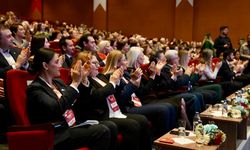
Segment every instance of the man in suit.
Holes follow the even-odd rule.
[[[73,57],[74,49],[74,47],[75,49],[74,44],[70,37],[62,37],[59,42],[59,46],[62,52],[62,54],[65,54],[65,60],[62,66],[62,67],[66,68],[70,68],[73,61]]]
[[[76,48],[81,49],[81,51],[89,51],[93,53],[96,57],[99,62],[99,65],[102,67],[106,66],[105,65],[105,64],[101,58],[99,56],[97,52],[98,48],[96,44],[96,42],[94,38],[89,34],[85,34],[78,40]]]
[[[29,56],[29,49],[25,49],[21,50],[17,48],[12,47],[12,42],[14,38],[13,37],[11,32],[8,28],[4,27],[1,27],[0,32],[0,78],[4,78],[7,71],[13,69],[27,69],[28,67],[28,61],[27,63]]]
[[[234,56],[233,52],[232,50],[228,50],[224,52],[223,57],[222,65],[218,73],[218,76],[221,76],[222,81],[233,81],[237,83],[238,87],[239,88],[250,83],[250,75],[248,74],[241,74],[237,73],[237,67],[230,63],[233,60]]]

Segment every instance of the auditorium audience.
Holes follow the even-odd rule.
[[[24,49],[20,49],[15,47],[14,48],[12,42],[14,39],[10,30],[9,29],[9,28],[2,26],[0,29],[0,78],[5,78],[5,75],[8,70],[15,69],[27,69],[29,65],[28,62],[28,60],[30,52],[29,48]]]
[[[121,31],[111,32],[100,30],[82,24],[77,26],[63,22],[55,21],[55,23],[47,21],[41,22],[28,22],[19,18],[11,10],[1,17],[0,32],[0,78],[4,78],[7,71],[13,69],[26,69],[30,67],[29,71],[38,74],[37,78],[29,85],[27,90],[29,118],[32,124],[49,123],[55,123],[55,139],[54,143],[55,149],[74,149],[87,146],[91,149],[123,150],[128,149],[148,150],[152,149],[152,139],[149,129],[149,124],[155,139],[175,127],[179,118],[187,121],[187,129],[192,129],[192,120],[195,113],[203,111],[206,104],[214,104],[237,90],[250,83],[250,66],[248,62],[250,55],[250,34],[237,51],[233,50],[232,43],[228,35],[228,26],[220,26],[220,34],[213,43],[211,34],[206,34],[202,42],[194,41],[186,41],[174,38],[170,40],[166,37],[157,37],[149,39],[139,34],[125,36]],[[0,138],[9,123],[6,118],[9,112],[7,106],[0,104]],[[60,74],[59,70],[60,66],[71,70],[71,84],[67,86],[60,79],[56,79]],[[51,49],[48,40],[59,42],[61,56]],[[76,127],[72,127],[90,119],[97,119],[100,124]],[[64,115],[65,112],[75,114],[76,122],[70,125]],[[122,136],[122,141],[117,141],[118,131]]]
[[[70,68],[72,64],[74,55],[74,51],[75,47],[73,42],[71,38],[69,37],[62,37],[59,42],[59,46],[61,50],[62,54],[66,55],[65,56],[65,60],[62,66],[62,67],[66,68]]]
[[[35,54],[31,71],[35,74],[38,74],[35,80],[28,86],[27,91],[27,110],[29,118],[31,124],[54,123],[55,133],[54,145],[55,149],[63,150],[74,149],[82,147],[87,146],[95,150],[108,150],[110,145],[110,138],[111,134],[109,129],[105,126],[101,124],[83,127],[73,127],[76,123],[75,119],[74,114],[71,108],[78,96],[79,92],[77,88],[81,82],[83,74],[82,64],[81,61],[77,61],[76,65],[72,68],[71,72],[72,82],[70,86],[66,86],[61,80],[54,78],[60,75],[59,66],[60,68],[59,59],[59,55],[53,52],[53,50],[45,48],[40,48]]]
[[[85,51],[79,53],[75,60],[76,63],[79,59],[83,64],[87,63],[90,70],[88,77],[83,78],[78,88],[80,95],[79,99],[74,106],[75,107],[76,115],[82,120],[90,117],[99,120],[108,120],[113,122],[118,126],[118,131],[122,133],[123,137],[123,141],[118,149],[122,149],[126,150],[128,149],[143,150],[151,150],[151,141],[149,132],[149,128],[147,120],[144,116],[135,114],[126,114],[121,111],[119,103],[118,104],[116,100],[115,93],[118,87],[120,80],[123,75],[123,69],[121,68],[116,69],[110,77],[109,79],[103,75],[98,72],[99,63],[95,55],[90,52]]]

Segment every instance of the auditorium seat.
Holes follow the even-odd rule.
[[[26,91],[27,85],[31,83],[35,79],[35,75],[30,75],[27,71],[19,70],[11,70],[7,72],[5,88],[8,101],[9,101],[10,108],[14,117],[15,122],[15,126],[12,126],[7,134],[9,149],[12,150],[32,150],[34,149],[39,150],[43,150],[48,149],[53,150],[54,137],[52,124],[38,125],[30,125],[27,112],[26,103],[27,102],[26,95]],[[80,150],[88,150],[90,149],[85,147]]]

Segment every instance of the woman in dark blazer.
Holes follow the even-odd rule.
[[[31,71],[37,74],[37,78],[28,86],[27,91],[27,105],[28,113],[31,124],[54,123],[55,131],[55,139],[54,143],[55,149],[66,150],[79,148],[84,146],[88,146],[92,149],[99,150],[108,150],[110,146],[110,136],[111,136],[109,128],[103,125],[94,125],[90,126],[74,127],[75,123],[75,118],[71,108],[78,96],[78,92],[77,88],[81,81],[83,74],[82,68],[82,64],[79,60],[71,71],[72,77],[72,82],[70,86],[66,86],[61,80],[54,78],[60,76],[58,54],[55,53],[50,49],[43,48],[38,50],[35,54],[34,61]]]
[[[119,132],[121,132],[123,136],[123,140],[119,148],[125,150],[129,149],[138,150],[148,150],[152,149],[151,145],[148,122],[145,116],[134,114],[123,114],[114,96],[117,87],[123,74],[123,69],[118,69],[111,75],[109,80],[105,81],[102,76],[100,76],[98,71],[99,63],[95,56],[90,52],[85,52],[79,53],[73,63],[73,67],[76,61],[80,60],[84,63],[88,63],[90,70],[89,78],[83,78],[82,82],[78,88],[80,92],[80,97],[74,106],[76,114],[80,119],[84,119],[90,117],[99,120],[109,120],[113,122],[117,125]]]
[[[139,67],[135,72],[131,73],[133,74],[131,79],[130,74],[126,71],[127,63],[125,56],[122,52],[117,50],[112,50],[109,54],[106,60],[106,65],[103,71],[103,73],[106,77],[107,79],[105,80],[109,79],[110,75],[118,68],[122,68],[125,70],[124,73],[124,77],[121,78],[120,84],[117,88],[116,93],[115,95],[119,103],[123,108],[123,112],[125,112],[135,114],[140,114],[144,115],[152,122],[154,131],[156,131],[156,136],[161,136],[175,127],[176,119],[176,111],[173,105],[166,103],[162,103],[148,104],[142,105],[142,103],[140,99],[136,96],[136,94],[140,88],[140,84],[141,78],[143,74],[141,69]]]

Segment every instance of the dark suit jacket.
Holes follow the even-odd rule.
[[[0,54],[0,78],[5,78],[5,75],[8,70],[13,69],[12,66],[11,67],[5,58],[2,54],[1,52]],[[16,60],[21,51],[19,50],[21,49],[15,48],[10,48],[10,53],[16,62]]]
[[[52,122],[60,122],[65,123],[65,120],[63,116],[62,116],[64,112],[72,106],[73,102],[77,99],[78,93],[75,89],[69,86],[67,87],[61,80],[57,79],[53,80],[53,82],[58,88],[58,89],[62,94],[61,98],[59,100],[57,96],[49,86],[43,81],[39,78],[37,78],[28,86],[27,91],[27,105],[28,115],[31,123],[36,124]]]
[[[219,68],[218,76],[222,77],[221,78],[221,81],[231,81],[235,75],[235,73],[230,69],[229,64],[225,61],[227,60],[223,60],[222,63],[222,65],[220,69]]]
[[[98,75],[98,78],[107,83],[107,85],[103,87],[97,82],[91,78],[89,78],[90,83],[89,87],[84,86],[86,85],[80,84],[78,88],[78,89],[80,93],[80,98],[76,102],[74,106],[74,109],[77,119],[83,121],[87,119],[93,119],[100,120],[105,119],[103,118],[107,116],[108,108],[108,107],[106,99],[109,95],[115,94],[115,89],[111,83],[108,83],[108,81],[106,77],[102,75]]]
[[[70,68],[73,61],[73,60],[72,56],[70,59],[66,54],[65,56],[65,60],[62,66],[64,68]]]
[[[164,88],[162,89],[174,90],[178,89],[182,86],[183,86],[187,85],[189,80],[190,80],[190,77],[188,75],[184,74],[180,76],[178,76],[176,81],[172,79],[171,78],[172,74],[171,71],[172,67],[169,65],[167,64],[162,68],[160,77],[157,77],[157,88],[161,89]]]

